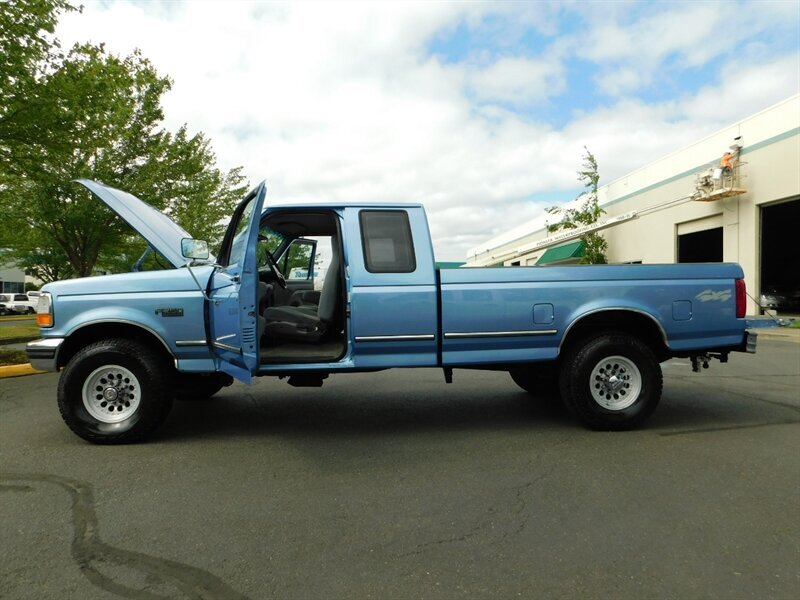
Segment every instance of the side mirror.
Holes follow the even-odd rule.
[[[183,258],[204,260],[208,258],[210,253],[209,252],[207,241],[188,238],[181,239],[181,249]]]

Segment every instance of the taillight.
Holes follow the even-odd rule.
[[[735,279],[736,305],[736,318],[744,318],[746,313],[746,287],[744,279]]]
[[[42,328],[48,328],[53,326],[54,322],[51,297],[49,293],[42,293],[39,297],[36,309],[37,317],[37,325]]]

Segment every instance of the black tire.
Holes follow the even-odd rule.
[[[36,312],[36,310],[32,307],[28,307],[27,309],[27,313],[30,314],[35,314]]]
[[[94,343],[80,350],[68,363],[61,375],[58,386],[58,403],[62,418],[73,432],[87,441],[98,444],[121,444],[135,442],[151,434],[166,418],[173,402],[168,383],[168,363],[143,343],[119,339],[110,339]]]
[[[544,368],[540,365],[521,365],[510,370],[509,373],[513,381],[530,395],[531,399],[545,404],[557,406],[562,404],[559,390],[558,379],[558,372],[552,364],[549,368]]]
[[[660,401],[663,383],[661,368],[658,359],[648,346],[635,337],[626,333],[616,332],[590,337],[570,350],[564,360],[560,375],[560,385],[564,395],[564,402],[571,412],[591,428],[602,430],[626,430],[638,426],[652,414]]]
[[[180,401],[201,400],[209,399],[222,389],[232,383],[232,378],[226,374],[220,373],[176,373],[175,378],[174,395],[175,399]]]

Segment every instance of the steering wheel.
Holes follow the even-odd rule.
[[[275,259],[269,250],[265,250],[267,257],[268,265],[272,273],[275,277],[277,281],[281,288],[286,289],[287,285],[286,279],[280,270]]]

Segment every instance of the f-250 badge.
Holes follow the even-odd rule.
[[[183,308],[155,308],[155,314],[164,317],[184,317],[184,312]]]
[[[728,300],[731,298],[732,294],[730,290],[713,291],[714,290],[707,289],[697,295],[696,299],[702,302],[717,301],[723,302]]]

